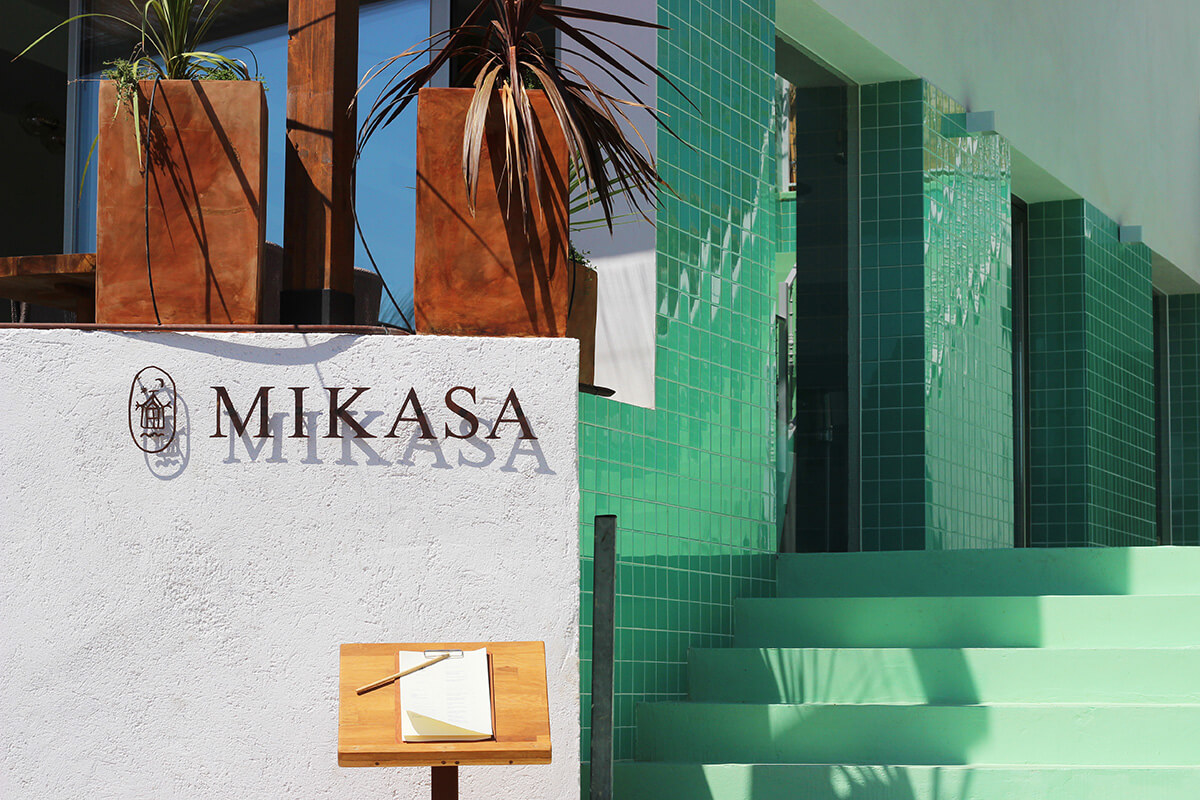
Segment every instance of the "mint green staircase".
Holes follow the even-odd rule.
[[[624,800],[1200,800],[1200,547],[916,552],[780,556],[777,597],[737,600],[733,648],[692,651],[689,662],[689,702],[640,705],[637,718],[637,761],[617,765],[615,798]]]

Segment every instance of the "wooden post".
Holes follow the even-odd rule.
[[[446,766],[432,766],[431,771],[431,800],[458,800],[459,796],[458,787],[458,766],[450,765]]]
[[[284,224],[284,277],[281,304],[282,323],[353,324],[353,261],[354,253],[351,168],[355,149],[356,119],[348,110],[356,88],[358,48],[358,0],[289,0],[288,86]]]

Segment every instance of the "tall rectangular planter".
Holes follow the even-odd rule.
[[[418,333],[507,336],[567,336],[567,317],[573,279],[568,253],[568,164],[566,140],[548,101],[540,90],[530,94],[538,122],[543,163],[543,181],[537,194],[531,193],[535,207],[528,221],[522,219],[519,197],[502,197],[499,188],[502,164],[491,160],[491,152],[503,152],[502,126],[494,107],[487,125],[474,217],[470,212],[462,171],[464,121],[473,89],[420,89],[418,119],[414,301]]]
[[[139,87],[140,120],[146,167],[144,172],[129,105],[122,105],[115,115],[116,87],[110,80],[101,83],[99,103],[96,316],[99,323],[155,323],[157,314],[164,324],[247,324],[259,322],[265,222],[267,109],[263,86],[255,81],[161,81],[154,95],[153,119],[147,136],[146,122],[154,82],[142,81]]]

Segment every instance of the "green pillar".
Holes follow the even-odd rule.
[[[968,135],[962,127],[964,108],[929,83],[915,80],[864,86],[861,91],[861,231],[862,543],[865,550],[1007,547],[1013,542],[1012,412],[1011,401],[1011,199],[1010,152],[1006,141],[993,134]]]
[[[1153,360],[1153,316],[1150,251],[1144,244],[1120,244],[1117,224],[1082,199],[1034,204],[1029,207],[1030,451],[1031,542],[1036,546],[1127,546],[1156,544]]]
[[[1167,418],[1170,440],[1170,543],[1178,545],[1200,545],[1200,294],[1172,295],[1167,298],[1166,342],[1169,383]]]

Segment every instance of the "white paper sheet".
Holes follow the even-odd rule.
[[[474,741],[490,738],[493,734],[490,686],[486,648],[463,652],[462,657],[453,656],[400,679],[401,733],[403,742],[454,741]],[[400,651],[398,668],[402,671],[430,660],[423,652]]]

